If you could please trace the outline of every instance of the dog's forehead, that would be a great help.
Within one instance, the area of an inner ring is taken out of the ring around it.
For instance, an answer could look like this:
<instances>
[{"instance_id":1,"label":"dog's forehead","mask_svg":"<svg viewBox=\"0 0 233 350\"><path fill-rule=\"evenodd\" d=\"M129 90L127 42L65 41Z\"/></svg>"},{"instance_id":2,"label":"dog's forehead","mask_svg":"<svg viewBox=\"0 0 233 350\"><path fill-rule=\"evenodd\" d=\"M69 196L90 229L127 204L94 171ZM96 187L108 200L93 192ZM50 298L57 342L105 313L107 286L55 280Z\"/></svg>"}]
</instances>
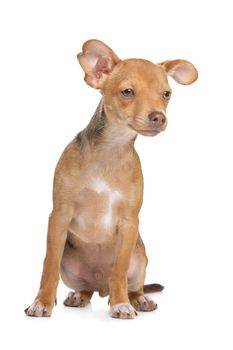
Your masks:
<instances>
[{"instance_id":1,"label":"dog's forehead","mask_svg":"<svg viewBox=\"0 0 233 350\"><path fill-rule=\"evenodd\" d=\"M148 71L148 70L159 71L163 70L162 66L158 64L156 64L148 60L144 59L139 59L129 58L131 59L126 59L121 61L123 67L124 67L129 70L140 69Z\"/></svg>"},{"instance_id":2,"label":"dog's forehead","mask_svg":"<svg viewBox=\"0 0 233 350\"><path fill-rule=\"evenodd\" d=\"M115 67L113 71L114 81L118 80L120 82L123 80L127 80L139 82L146 81L151 83L159 80L161 82L167 83L167 75L163 67L159 64L155 64L147 60L141 59L125 59L127 60L120 61Z\"/></svg>"}]
</instances>

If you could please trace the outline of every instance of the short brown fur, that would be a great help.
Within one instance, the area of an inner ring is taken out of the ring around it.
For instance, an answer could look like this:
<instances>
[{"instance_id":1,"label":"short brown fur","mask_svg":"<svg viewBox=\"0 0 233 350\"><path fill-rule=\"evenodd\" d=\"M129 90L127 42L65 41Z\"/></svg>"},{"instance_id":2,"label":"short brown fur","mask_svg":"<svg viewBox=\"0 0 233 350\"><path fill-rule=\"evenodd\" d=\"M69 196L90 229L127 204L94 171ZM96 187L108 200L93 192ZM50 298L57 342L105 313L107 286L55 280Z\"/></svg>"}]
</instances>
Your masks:
<instances>
[{"instance_id":1,"label":"short brown fur","mask_svg":"<svg viewBox=\"0 0 233 350\"><path fill-rule=\"evenodd\" d=\"M171 90L168 83L167 74L181 84L190 84L197 79L197 71L190 62L183 60L166 61L159 64L140 59L120 60L108 46L97 40L89 40L83 46L83 51L78 55L78 59L85 73L85 81L91 86L101 90L103 96L93 117L88 125L65 149L57 165L54 178L53 201L53 209L49 218L46 254L39 292L31 306L24 311L30 316L50 316L56 299L56 292L60 274L63 280L74 292L70 293L64 302L65 306L86 306L95 290L102 296L109 295L111 317L119 318L135 318L137 311L153 311L157 305L143 293L163 289L160 285L144 286L147 259L144 245L138 231L139 223L138 217L143 198L143 179L139 157L134 147L134 143L138 134L154 136L166 129L167 124L166 109Z\"/></svg>"}]
</instances>

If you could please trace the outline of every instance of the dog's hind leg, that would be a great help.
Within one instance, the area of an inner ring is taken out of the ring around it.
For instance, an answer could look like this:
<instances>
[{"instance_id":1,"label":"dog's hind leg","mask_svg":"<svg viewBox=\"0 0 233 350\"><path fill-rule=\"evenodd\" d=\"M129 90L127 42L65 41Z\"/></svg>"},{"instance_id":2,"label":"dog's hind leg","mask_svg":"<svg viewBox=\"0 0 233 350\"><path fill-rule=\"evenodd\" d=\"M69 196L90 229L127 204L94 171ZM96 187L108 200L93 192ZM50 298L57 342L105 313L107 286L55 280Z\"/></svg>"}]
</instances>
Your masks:
<instances>
[{"instance_id":1,"label":"dog's hind leg","mask_svg":"<svg viewBox=\"0 0 233 350\"><path fill-rule=\"evenodd\" d=\"M80 292L69 292L66 298L63 303L65 306L74 307L84 307L90 303L90 300L93 294L93 292L87 291L84 291Z\"/></svg>"},{"instance_id":2,"label":"dog's hind leg","mask_svg":"<svg viewBox=\"0 0 233 350\"><path fill-rule=\"evenodd\" d=\"M157 310L157 304L151 299L147 296L144 295L144 293L143 288L137 292L130 292L129 295L129 299L132 306L138 311L154 311L156 308Z\"/></svg>"}]
</instances>

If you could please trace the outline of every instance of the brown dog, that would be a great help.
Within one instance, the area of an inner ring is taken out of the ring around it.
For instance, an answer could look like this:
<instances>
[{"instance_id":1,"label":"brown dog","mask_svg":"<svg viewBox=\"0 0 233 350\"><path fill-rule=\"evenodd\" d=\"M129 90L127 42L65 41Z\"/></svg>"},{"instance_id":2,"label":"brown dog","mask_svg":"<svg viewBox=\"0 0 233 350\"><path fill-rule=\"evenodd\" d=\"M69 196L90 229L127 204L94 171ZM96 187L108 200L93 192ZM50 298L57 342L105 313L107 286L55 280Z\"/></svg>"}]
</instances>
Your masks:
<instances>
[{"instance_id":1,"label":"brown dog","mask_svg":"<svg viewBox=\"0 0 233 350\"><path fill-rule=\"evenodd\" d=\"M84 306L88 304L94 291L98 291L101 296L109 295L111 316L117 318L134 318L137 311L153 311L157 306L149 297L144 296L144 292L163 289L161 285L144 286L145 273L147 261L144 245L138 231L139 222L138 217L143 197L143 179L139 157L133 145L138 134L153 136L165 130L167 124L166 109L171 93L167 78L168 74L180 84L192 84L197 78L197 71L190 62L183 60L176 60L155 64L143 59L134 59L120 60L108 46L97 40L89 40L83 46L83 51L77 57L85 73L86 83L102 92L103 97L93 117L88 125L65 149L59 161L55 172L53 196L53 210L49 218L47 248L40 288L39 292L33 304L24 311L30 316L50 316L56 299L56 293L60 273L65 284L73 289L63 303L68 306Z\"/></svg>"}]
</instances>

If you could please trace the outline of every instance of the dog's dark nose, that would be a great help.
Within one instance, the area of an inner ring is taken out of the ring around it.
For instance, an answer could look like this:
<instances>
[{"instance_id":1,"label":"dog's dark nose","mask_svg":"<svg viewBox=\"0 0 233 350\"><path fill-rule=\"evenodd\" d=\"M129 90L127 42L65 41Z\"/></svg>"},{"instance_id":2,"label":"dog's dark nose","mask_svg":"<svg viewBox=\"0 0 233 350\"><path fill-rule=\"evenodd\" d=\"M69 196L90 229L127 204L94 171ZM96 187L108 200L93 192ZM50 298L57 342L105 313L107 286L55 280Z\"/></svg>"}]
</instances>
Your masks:
<instances>
[{"instance_id":1,"label":"dog's dark nose","mask_svg":"<svg viewBox=\"0 0 233 350\"><path fill-rule=\"evenodd\" d=\"M151 112L148 117L150 121L152 126L158 131L163 131L165 128L167 123L166 122L166 117L163 113L159 112Z\"/></svg>"}]
</instances>

